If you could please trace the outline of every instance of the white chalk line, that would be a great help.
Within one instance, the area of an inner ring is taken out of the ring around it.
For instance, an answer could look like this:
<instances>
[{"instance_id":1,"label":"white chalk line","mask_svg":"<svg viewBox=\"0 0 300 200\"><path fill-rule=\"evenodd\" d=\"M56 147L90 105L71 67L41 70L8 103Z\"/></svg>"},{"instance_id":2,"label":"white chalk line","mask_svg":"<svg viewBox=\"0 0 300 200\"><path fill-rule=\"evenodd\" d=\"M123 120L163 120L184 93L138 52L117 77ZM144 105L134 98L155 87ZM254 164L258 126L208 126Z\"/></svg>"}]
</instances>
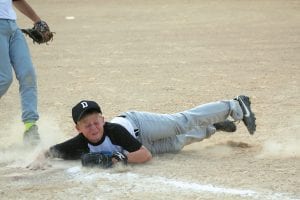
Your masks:
<instances>
[{"instance_id":1,"label":"white chalk line","mask_svg":"<svg viewBox=\"0 0 300 200\"><path fill-rule=\"evenodd\" d=\"M176 179L172 179L160 176L152 176L137 174L130 172L117 173L101 172L103 171L94 172L82 171L80 167L73 167L66 170L67 174L78 180L83 181L93 181L99 179L104 179L115 182L123 182L128 186L128 182L137 183L141 186L140 191L144 191L148 189L150 191L163 191L165 186L176 188L176 191L180 190L198 193L212 193L218 195L222 194L235 196L246 197L255 199L286 200L299 200L299 198L292 197L293 195L286 193L273 193L275 192L266 193L258 192L253 190L229 188L217 186L210 184L203 184L199 183L180 180ZM165 190L169 191L167 187Z\"/></svg>"}]
</instances>

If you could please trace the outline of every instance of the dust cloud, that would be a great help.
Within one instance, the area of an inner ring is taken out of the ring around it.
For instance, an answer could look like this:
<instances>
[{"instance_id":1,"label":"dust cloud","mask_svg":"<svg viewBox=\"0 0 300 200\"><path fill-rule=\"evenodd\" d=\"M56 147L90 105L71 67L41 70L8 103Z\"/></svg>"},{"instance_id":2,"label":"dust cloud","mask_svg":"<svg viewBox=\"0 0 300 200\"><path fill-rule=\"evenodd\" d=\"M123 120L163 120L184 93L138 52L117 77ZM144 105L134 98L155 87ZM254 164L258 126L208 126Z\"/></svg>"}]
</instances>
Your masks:
<instances>
[{"instance_id":1,"label":"dust cloud","mask_svg":"<svg viewBox=\"0 0 300 200\"><path fill-rule=\"evenodd\" d=\"M299 131L299 126L293 126L295 127L286 128L286 129L279 132L277 131L274 137L270 137L269 139L264 142L261 154L258 155L259 158L272 157L284 158L295 157L300 157L300 136L297 131L298 129Z\"/></svg>"},{"instance_id":2,"label":"dust cloud","mask_svg":"<svg viewBox=\"0 0 300 200\"><path fill-rule=\"evenodd\" d=\"M45 116L40 119L38 123L39 131L41 139L41 143L37 147L33 148L32 147L24 146L22 141L23 133L23 128L24 128L22 123L12 124L7 127L5 137L2 137L0 143L1 147L0 148L0 163L8 163L12 167L25 167L35 159L40 153L42 151L48 148L52 145L62 141L64 138L63 134L55 120L55 118L51 116Z\"/></svg>"}]
</instances>

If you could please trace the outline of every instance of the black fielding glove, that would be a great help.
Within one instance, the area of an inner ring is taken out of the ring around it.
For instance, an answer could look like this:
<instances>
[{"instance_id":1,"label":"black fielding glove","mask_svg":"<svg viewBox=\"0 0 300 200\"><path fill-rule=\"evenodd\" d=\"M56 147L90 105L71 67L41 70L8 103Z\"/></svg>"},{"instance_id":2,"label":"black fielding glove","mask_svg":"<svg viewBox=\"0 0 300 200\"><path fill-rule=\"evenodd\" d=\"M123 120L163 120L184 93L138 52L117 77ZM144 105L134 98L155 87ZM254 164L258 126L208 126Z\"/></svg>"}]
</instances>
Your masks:
<instances>
[{"instance_id":1,"label":"black fielding glove","mask_svg":"<svg viewBox=\"0 0 300 200\"><path fill-rule=\"evenodd\" d=\"M113 165L112 160L112 156L108 154L104 153L100 153L96 152L98 153L91 153L83 154L81 158L82 166L89 167L95 167L108 168L112 166Z\"/></svg>"}]
</instances>

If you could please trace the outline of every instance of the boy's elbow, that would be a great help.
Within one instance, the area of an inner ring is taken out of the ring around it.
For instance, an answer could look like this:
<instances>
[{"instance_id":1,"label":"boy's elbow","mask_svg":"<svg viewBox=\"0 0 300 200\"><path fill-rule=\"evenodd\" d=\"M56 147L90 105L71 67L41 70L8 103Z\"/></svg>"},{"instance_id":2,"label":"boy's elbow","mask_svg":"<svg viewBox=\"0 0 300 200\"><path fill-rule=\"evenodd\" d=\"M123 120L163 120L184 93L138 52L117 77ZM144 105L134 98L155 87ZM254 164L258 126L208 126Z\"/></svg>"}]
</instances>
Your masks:
<instances>
[{"instance_id":1,"label":"boy's elbow","mask_svg":"<svg viewBox=\"0 0 300 200\"><path fill-rule=\"evenodd\" d=\"M152 155L150 151L147 151L146 155L144 157L144 161L141 163L144 163L150 161L152 159Z\"/></svg>"},{"instance_id":2,"label":"boy's elbow","mask_svg":"<svg viewBox=\"0 0 300 200\"><path fill-rule=\"evenodd\" d=\"M147 154L145 162L147 162L151 160L152 159L152 155L149 151L148 154Z\"/></svg>"}]
</instances>

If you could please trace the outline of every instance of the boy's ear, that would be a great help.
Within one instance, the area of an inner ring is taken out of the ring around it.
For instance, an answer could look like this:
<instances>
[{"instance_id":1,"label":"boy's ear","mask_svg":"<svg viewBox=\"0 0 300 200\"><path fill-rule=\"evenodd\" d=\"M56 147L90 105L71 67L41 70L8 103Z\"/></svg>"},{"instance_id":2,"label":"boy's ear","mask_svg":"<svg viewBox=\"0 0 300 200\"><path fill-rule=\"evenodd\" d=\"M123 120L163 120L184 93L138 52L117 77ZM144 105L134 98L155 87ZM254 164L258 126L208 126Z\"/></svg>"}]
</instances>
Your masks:
<instances>
[{"instance_id":1,"label":"boy's ear","mask_svg":"<svg viewBox=\"0 0 300 200\"><path fill-rule=\"evenodd\" d=\"M75 126L76 130L79 132L80 132L78 122Z\"/></svg>"},{"instance_id":2,"label":"boy's ear","mask_svg":"<svg viewBox=\"0 0 300 200\"><path fill-rule=\"evenodd\" d=\"M101 120L104 121L104 116L103 115L99 115Z\"/></svg>"}]
</instances>

